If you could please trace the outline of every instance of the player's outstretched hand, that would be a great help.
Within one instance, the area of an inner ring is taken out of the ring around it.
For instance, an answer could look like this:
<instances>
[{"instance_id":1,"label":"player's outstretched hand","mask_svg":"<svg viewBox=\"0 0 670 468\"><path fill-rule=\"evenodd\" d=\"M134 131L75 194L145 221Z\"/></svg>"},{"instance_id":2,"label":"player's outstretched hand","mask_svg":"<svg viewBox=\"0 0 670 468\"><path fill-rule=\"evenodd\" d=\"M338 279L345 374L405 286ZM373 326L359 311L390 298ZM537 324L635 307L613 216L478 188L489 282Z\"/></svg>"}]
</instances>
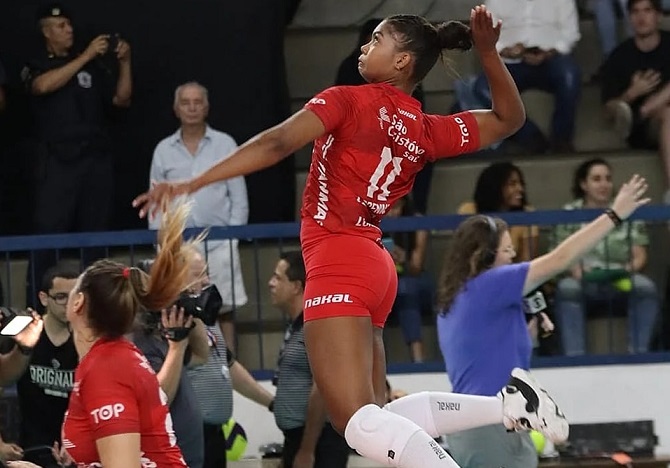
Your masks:
<instances>
[{"instance_id":1,"label":"player's outstretched hand","mask_svg":"<svg viewBox=\"0 0 670 468\"><path fill-rule=\"evenodd\" d=\"M496 44L499 38L501 29L502 22L499 20L494 23L492 15L487 9L485 5L480 5L475 7L471 10L470 23L471 32L474 44L479 53L496 52Z\"/></svg>"},{"instance_id":2,"label":"player's outstretched hand","mask_svg":"<svg viewBox=\"0 0 670 468\"><path fill-rule=\"evenodd\" d=\"M144 219L147 215L151 218L155 217L159 210L163 210L167 205L171 201L177 196L189 193L189 182L164 182L158 183L152 182L151 187L148 191L136 197L132 202L132 206L139 209L139 217Z\"/></svg>"},{"instance_id":3,"label":"player's outstretched hand","mask_svg":"<svg viewBox=\"0 0 670 468\"><path fill-rule=\"evenodd\" d=\"M650 202L650 198L644 196L648 189L648 185L645 178L635 174L631 178L628 182L624 183L612 204L612 208L617 215L623 220L627 219L637 208Z\"/></svg>"}]
</instances>

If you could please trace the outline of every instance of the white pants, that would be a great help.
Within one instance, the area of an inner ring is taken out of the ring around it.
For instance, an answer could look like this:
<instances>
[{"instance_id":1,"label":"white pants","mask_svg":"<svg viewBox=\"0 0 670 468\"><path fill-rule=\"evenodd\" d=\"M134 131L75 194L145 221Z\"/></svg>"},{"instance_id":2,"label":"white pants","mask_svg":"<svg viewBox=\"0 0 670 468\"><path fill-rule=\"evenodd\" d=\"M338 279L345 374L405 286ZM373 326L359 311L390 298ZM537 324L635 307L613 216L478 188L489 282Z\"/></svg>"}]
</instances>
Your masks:
<instances>
[{"instance_id":1,"label":"white pants","mask_svg":"<svg viewBox=\"0 0 670 468\"><path fill-rule=\"evenodd\" d=\"M203 253L208 264L208 273L210 282L216 285L221 295L224 306L224 310L228 311L237 308L246 304L248 300L244 285L241 269L238 245L238 239L233 240L224 240L208 241L204 243L205 250Z\"/></svg>"}]
</instances>

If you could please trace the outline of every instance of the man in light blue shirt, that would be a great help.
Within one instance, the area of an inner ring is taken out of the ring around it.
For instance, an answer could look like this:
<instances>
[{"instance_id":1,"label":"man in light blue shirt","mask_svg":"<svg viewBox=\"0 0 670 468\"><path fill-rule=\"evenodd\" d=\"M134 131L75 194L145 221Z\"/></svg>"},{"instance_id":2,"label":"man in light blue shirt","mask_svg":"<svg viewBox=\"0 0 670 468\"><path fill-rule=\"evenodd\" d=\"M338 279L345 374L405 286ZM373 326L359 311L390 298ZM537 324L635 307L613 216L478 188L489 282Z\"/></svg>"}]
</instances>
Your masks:
<instances>
[{"instance_id":1,"label":"man in light blue shirt","mask_svg":"<svg viewBox=\"0 0 670 468\"><path fill-rule=\"evenodd\" d=\"M150 173L150 182L185 180L195 177L227 157L238 147L231 135L212 129L206 122L209 109L208 90L197 82L188 82L178 87L175 92L174 111L181 124L177 131L160 142L154 152ZM231 226L246 224L248 219L248 200L244 176L209 185L189 196L193 203L187 227ZM211 282L216 285L222 296L224 307L220 321L221 328L227 343L234 349L234 332L231 314L227 313L247 303L247 298L241 272L237 239L206 242L206 254ZM149 220L149 228L157 229L160 224L160 216Z\"/></svg>"}]
</instances>

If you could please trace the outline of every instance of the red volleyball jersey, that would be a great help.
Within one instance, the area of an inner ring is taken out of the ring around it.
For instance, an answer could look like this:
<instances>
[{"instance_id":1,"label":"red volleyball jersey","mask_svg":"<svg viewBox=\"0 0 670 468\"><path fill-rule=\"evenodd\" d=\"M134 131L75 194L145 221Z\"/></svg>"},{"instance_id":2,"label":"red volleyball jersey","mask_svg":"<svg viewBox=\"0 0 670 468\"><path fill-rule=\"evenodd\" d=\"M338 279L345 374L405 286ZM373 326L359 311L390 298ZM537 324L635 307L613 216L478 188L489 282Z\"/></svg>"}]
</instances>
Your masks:
<instances>
[{"instance_id":1,"label":"red volleyball jersey","mask_svg":"<svg viewBox=\"0 0 670 468\"><path fill-rule=\"evenodd\" d=\"M133 344L125 339L115 340L100 340L96 342L80 363L75 372L75 380L63 426L63 445L79 467L93 468L102 466L96 447L96 440L118 434L139 433L141 438L141 467L146 468L182 468L187 466L177 445L165 393L161 390L155 374L147 360Z\"/></svg>"},{"instance_id":2,"label":"red volleyball jersey","mask_svg":"<svg viewBox=\"0 0 670 468\"><path fill-rule=\"evenodd\" d=\"M393 86L382 84L332 87L317 95L306 104L305 108L315 113L322 121L326 130L323 136L315 141L310 169L304 194L301 213L303 220L302 236L304 241L324 233L320 226L330 231L365 236L377 241L380 237L379 222L395 201L407 194L412 188L415 176L427 163L440 158L453 157L479 149L479 135L477 122L470 112L446 116L424 114L418 101Z\"/></svg>"}]
</instances>

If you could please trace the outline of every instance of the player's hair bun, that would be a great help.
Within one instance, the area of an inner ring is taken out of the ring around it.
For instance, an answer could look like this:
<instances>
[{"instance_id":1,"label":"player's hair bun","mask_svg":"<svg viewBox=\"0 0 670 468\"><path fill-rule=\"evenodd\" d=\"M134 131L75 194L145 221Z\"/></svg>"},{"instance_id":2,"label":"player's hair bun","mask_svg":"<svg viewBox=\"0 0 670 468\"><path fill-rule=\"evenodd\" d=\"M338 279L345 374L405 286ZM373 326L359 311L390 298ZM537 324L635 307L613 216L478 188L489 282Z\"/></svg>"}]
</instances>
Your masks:
<instances>
[{"instance_id":1,"label":"player's hair bun","mask_svg":"<svg viewBox=\"0 0 670 468\"><path fill-rule=\"evenodd\" d=\"M473 42L470 27L459 21L450 21L436 26L439 46L442 49L467 51L472 48Z\"/></svg>"}]
</instances>

